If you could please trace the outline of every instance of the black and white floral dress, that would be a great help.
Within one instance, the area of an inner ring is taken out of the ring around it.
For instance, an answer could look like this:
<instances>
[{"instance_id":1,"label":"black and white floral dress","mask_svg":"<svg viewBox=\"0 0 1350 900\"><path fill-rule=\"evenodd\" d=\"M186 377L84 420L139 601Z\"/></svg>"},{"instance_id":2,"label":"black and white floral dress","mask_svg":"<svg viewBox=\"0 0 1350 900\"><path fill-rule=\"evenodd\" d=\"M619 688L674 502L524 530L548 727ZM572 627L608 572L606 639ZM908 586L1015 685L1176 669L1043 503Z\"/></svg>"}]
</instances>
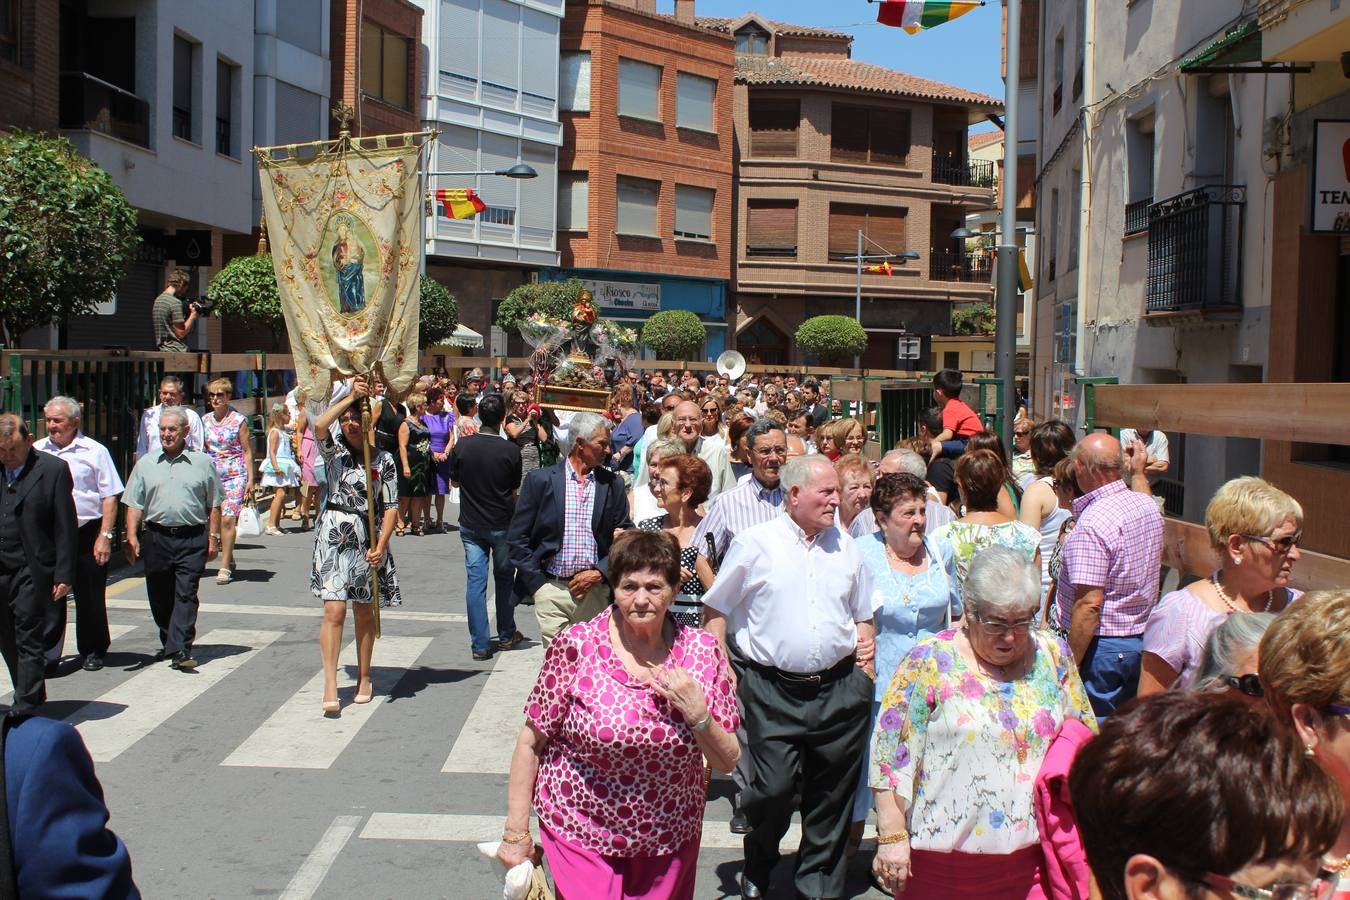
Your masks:
<instances>
[{"instance_id":1,"label":"black and white floral dress","mask_svg":"<svg viewBox=\"0 0 1350 900\"><path fill-rule=\"evenodd\" d=\"M320 600L341 599L359 603L371 603L370 567L365 558L368 547L367 510L367 480L361 460L356 459L344 441L322 436L317 444L324 460L328 492L326 504L316 523L311 590ZM372 468L376 473L375 513L378 528L386 510L398 505L397 469L392 455L385 451L373 451ZM402 604L392 553L387 551L378 575L381 607L398 606Z\"/></svg>"},{"instance_id":2,"label":"black and white floral dress","mask_svg":"<svg viewBox=\"0 0 1350 900\"><path fill-rule=\"evenodd\" d=\"M678 623L697 628L702 626L702 596L705 591L697 574L680 584L670 612ZM638 530L649 532L659 532L665 529L668 513L663 512L660 516L647 519L637 523ZM681 566L691 572L695 571L697 559L697 550L692 547L682 547L681 552Z\"/></svg>"}]
</instances>

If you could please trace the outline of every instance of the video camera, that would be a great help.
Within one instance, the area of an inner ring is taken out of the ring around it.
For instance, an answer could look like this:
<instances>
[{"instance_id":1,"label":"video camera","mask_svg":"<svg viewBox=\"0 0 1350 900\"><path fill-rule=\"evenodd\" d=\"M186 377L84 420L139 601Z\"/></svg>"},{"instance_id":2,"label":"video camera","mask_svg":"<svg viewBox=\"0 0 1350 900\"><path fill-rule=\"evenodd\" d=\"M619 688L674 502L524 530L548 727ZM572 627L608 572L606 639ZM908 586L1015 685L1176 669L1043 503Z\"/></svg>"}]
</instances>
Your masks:
<instances>
[{"instance_id":1,"label":"video camera","mask_svg":"<svg viewBox=\"0 0 1350 900\"><path fill-rule=\"evenodd\" d=\"M207 294L203 294L200 298L193 300L184 299L183 303L185 316L190 310L194 310L201 316L211 316L217 304L218 303Z\"/></svg>"}]
</instances>

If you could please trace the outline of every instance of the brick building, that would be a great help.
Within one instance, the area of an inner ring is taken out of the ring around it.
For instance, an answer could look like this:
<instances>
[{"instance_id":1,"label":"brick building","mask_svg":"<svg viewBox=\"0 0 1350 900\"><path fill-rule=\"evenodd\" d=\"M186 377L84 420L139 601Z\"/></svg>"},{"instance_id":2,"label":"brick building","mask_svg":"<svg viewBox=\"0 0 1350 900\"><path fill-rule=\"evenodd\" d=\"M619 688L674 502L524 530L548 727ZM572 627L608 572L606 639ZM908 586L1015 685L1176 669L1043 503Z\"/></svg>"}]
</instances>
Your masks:
<instances>
[{"instance_id":1,"label":"brick building","mask_svg":"<svg viewBox=\"0 0 1350 900\"><path fill-rule=\"evenodd\" d=\"M656 310L683 309L698 313L710 330L705 352L711 359L727 347L726 297L733 263L733 136L732 109L734 50L731 35L697 24L692 0L677 0L674 16L656 13L654 0L589 0L569 4L561 35L564 146L560 154L558 225L562 268L542 275L545 279L577 277L589 282L604 313L636 327Z\"/></svg>"},{"instance_id":2,"label":"brick building","mask_svg":"<svg viewBox=\"0 0 1350 900\"><path fill-rule=\"evenodd\" d=\"M345 103L356 111L351 127L354 135L370 135L420 131L419 98L419 54L423 10L407 0L332 0L331 19L331 95L335 103ZM336 136L339 124L330 118L330 136Z\"/></svg>"},{"instance_id":3,"label":"brick building","mask_svg":"<svg viewBox=\"0 0 1350 900\"><path fill-rule=\"evenodd\" d=\"M862 361L865 367L896 368L898 337L905 333L924 337L921 360L929 355L928 336L949 333L953 304L993 301L988 262L950 237L969 212L992 204L992 167L988 162L971 164L967 150L968 126L1002 109L996 98L850 59L851 36L837 31L777 22L752 13L733 19L700 18L699 23L735 38L735 125L737 204L734 343L750 360L771 363L798 361L791 339L803 319L822 314L854 315L857 276L854 259L861 229L866 254L918 252L918 261L894 264L894 275L862 275L862 322L871 340Z\"/></svg>"},{"instance_id":4,"label":"brick building","mask_svg":"<svg viewBox=\"0 0 1350 900\"><path fill-rule=\"evenodd\" d=\"M57 5L39 0L3 0L0 4L0 128L16 127L37 130L54 131L58 124L58 53L59 13Z\"/></svg>"}]
</instances>

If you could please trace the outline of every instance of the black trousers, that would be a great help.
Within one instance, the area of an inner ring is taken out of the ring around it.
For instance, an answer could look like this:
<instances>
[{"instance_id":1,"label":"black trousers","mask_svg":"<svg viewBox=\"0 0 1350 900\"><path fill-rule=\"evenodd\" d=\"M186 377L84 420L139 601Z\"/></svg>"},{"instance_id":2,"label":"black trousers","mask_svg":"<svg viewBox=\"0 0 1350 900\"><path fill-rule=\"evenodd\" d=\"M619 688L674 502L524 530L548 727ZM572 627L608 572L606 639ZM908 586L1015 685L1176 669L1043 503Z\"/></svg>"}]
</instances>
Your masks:
<instances>
[{"instance_id":1,"label":"black trousers","mask_svg":"<svg viewBox=\"0 0 1350 900\"><path fill-rule=\"evenodd\" d=\"M204 526L179 530L177 534L147 526L141 543L148 598L154 620L159 629L161 645L168 656L191 649L195 636L198 607L198 581L203 575L206 564L207 543Z\"/></svg>"},{"instance_id":2,"label":"black trousers","mask_svg":"<svg viewBox=\"0 0 1350 900\"><path fill-rule=\"evenodd\" d=\"M110 639L106 608L107 565L97 565L93 553L94 545L102 528L102 519L95 519L79 528L79 551L74 588L76 613L76 646L81 657L91 654L105 655L109 647ZM44 635L47 662L57 662L62 656L67 618L68 603L64 600L50 603L46 608Z\"/></svg>"},{"instance_id":3,"label":"black trousers","mask_svg":"<svg viewBox=\"0 0 1350 900\"><path fill-rule=\"evenodd\" d=\"M39 595L28 567L14 568L0 565L0 648L14 687L13 712L20 713L32 712L45 701L45 665L43 632L45 605L51 605L50 589L46 598Z\"/></svg>"},{"instance_id":4,"label":"black trousers","mask_svg":"<svg viewBox=\"0 0 1350 900\"><path fill-rule=\"evenodd\" d=\"M745 874L761 888L767 887L769 874L779 859L779 845L789 826L795 789L800 782L802 831L795 885L798 894L811 897L840 898L845 890L847 841L868 731L873 681L849 659L833 678L828 671L817 684L798 683L752 664L742 665L738 691L743 707L751 776L741 796L741 808L753 830L744 838Z\"/></svg>"}]
</instances>

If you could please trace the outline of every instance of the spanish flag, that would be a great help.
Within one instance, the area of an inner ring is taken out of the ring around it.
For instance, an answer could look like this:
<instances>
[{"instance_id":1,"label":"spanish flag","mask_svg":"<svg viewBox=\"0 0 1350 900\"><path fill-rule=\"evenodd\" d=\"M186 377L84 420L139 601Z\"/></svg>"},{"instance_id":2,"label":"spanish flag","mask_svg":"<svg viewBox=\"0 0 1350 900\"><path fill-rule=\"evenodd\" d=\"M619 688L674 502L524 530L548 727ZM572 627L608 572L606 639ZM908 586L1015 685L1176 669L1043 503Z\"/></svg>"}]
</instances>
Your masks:
<instances>
[{"instance_id":1,"label":"spanish flag","mask_svg":"<svg viewBox=\"0 0 1350 900\"><path fill-rule=\"evenodd\" d=\"M436 201L442 207L444 216L454 219L464 219L471 218L486 209L486 204L470 189L437 189L435 193Z\"/></svg>"},{"instance_id":2,"label":"spanish flag","mask_svg":"<svg viewBox=\"0 0 1350 900\"><path fill-rule=\"evenodd\" d=\"M985 4L982 0L881 0L877 21L882 24L901 28L912 35L924 29L931 28L949 21Z\"/></svg>"},{"instance_id":3,"label":"spanish flag","mask_svg":"<svg viewBox=\"0 0 1350 900\"><path fill-rule=\"evenodd\" d=\"M888 276L892 276L894 271L892 266L889 261L885 261L877 265L869 265L865 267L865 272L872 274L876 274Z\"/></svg>"}]
</instances>

